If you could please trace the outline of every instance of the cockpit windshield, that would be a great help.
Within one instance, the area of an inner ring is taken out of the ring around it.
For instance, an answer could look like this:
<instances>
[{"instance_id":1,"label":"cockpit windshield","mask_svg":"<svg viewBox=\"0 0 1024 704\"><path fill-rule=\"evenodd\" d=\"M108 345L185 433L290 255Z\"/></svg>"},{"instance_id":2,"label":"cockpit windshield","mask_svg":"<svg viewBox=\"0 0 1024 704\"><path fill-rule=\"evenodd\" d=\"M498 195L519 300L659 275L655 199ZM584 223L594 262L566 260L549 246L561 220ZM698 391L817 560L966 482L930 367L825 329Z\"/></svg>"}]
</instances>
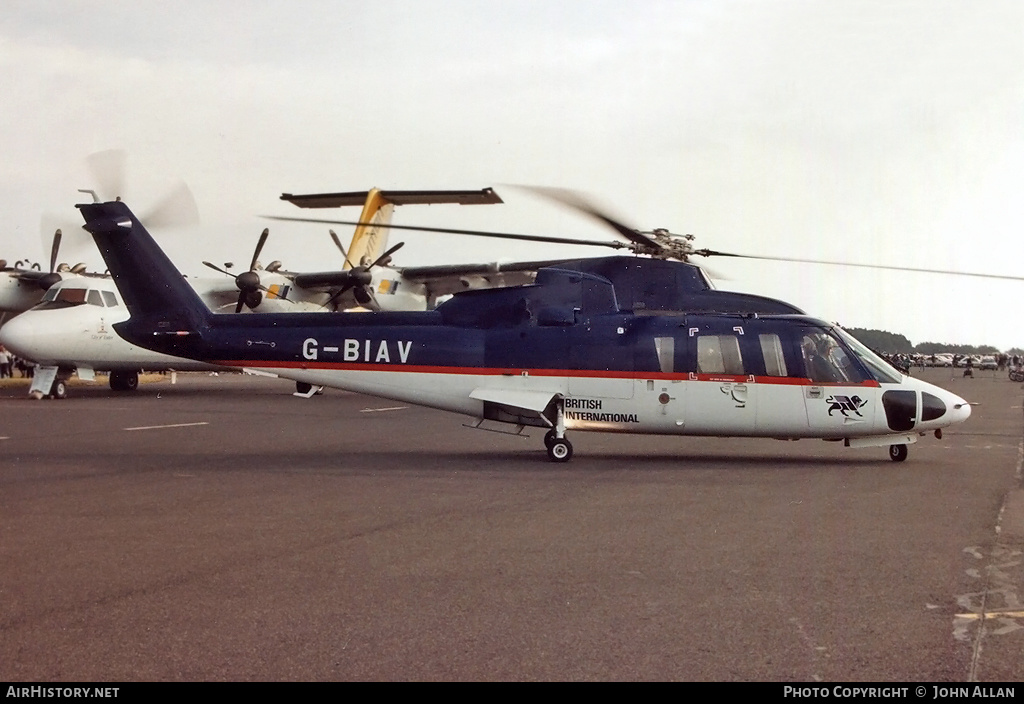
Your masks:
<instances>
[{"instance_id":1,"label":"cockpit windshield","mask_svg":"<svg viewBox=\"0 0 1024 704\"><path fill-rule=\"evenodd\" d=\"M53 287L46 291L41 301L34 309L43 310L64 308L86 304L101 307L116 307L118 303L116 295L112 292L69 287Z\"/></svg>"},{"instance_id":2,"label":"cockpit windshield","mask_svg":"<svg viewBox=\"0 0 1024 704\"><path fill-rule=\"evenodd\" d=\"M865 380L864 372L851 358L845 349L829 331L821 329L807 329L801 337L801 351L804 364L805 376L815 382L828 383L859 383Z\"/></svg>"},{"instance_id":3,"label":"cockpit windshield","mask_svg":"<svg viewBox=\"0 0 1024 704\"><path fill-rule=\"evenodd\" d=\"M850 348L871 374L875 380L881 383L901 383L902 375L890 365L849 333L835 325L832 331L840 337Z\"/></svg>"}]
</instances>

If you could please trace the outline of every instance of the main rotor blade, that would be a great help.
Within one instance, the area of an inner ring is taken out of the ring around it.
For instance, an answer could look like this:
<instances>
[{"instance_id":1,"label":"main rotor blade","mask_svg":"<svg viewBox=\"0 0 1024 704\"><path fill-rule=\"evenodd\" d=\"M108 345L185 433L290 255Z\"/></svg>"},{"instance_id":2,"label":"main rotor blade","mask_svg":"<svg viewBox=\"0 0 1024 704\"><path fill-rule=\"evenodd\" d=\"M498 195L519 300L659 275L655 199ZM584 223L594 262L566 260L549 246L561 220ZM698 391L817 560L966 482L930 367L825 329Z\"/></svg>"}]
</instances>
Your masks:
<instances>
[{"instance_id":1,"label":"main rotor blade","mask_svg":"<svg viewBox=\"0 0 1024 704\"><path fill-rule=\"evenodd\" d=\"M907 267L888 265L857 263L821 260L740 254L701 249L693 253L702 256L718 256L749 259L828 265L910 272L997 279L1024 281L1024 277L1018 276L924 268Z\"/></svg>"},{"instance_id":2,"label":"main rotor blade","mask_svg":"<svg viewBox=\"0 0 1024 704\"><path fill-rule=\"evenodd\" d=\"M548 243L607 247L615 249L629 248L629 245L618 242L606 242L549 236L528 235L516 233L505 233L488 231L466 230L447 228L385 224L366 222L280 216L261 216L271 220L357 226L372 226L400 230L417 231L464 235Z\"/></svg>"},{"instance_id":3,"label":"main rotor blade","mask_svg":"<svg viewBox=\"0 0 1024 704\"><path fill-rule=\"evenodd\" d=\"M636 228L632 228L618 221L576 192L565 189L531 186L518 186L518 187L558 202L583 213L602 222L633 243L649 248L660 249L661 245L640 232Z\"/></svg>"}]
</instances>

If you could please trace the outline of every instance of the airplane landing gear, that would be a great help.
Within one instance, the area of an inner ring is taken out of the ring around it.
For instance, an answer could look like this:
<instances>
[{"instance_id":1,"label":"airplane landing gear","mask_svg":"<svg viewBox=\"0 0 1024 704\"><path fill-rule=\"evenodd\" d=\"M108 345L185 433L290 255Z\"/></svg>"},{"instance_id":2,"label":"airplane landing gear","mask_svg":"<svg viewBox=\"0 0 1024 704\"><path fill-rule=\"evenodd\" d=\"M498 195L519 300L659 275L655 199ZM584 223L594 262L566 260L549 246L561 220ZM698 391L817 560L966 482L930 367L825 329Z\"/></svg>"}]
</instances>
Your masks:
<instances>
[{"instance_id":1,"label":"airplane landing gear","mask_svg":"<svg viewBox=\"0 0 1024 704\"><path fill-rule=\"evenodd\" d=\"M548 447L548 456L551 461L556 462L567 462L572 458L573 450L571 443L564 438L555 438Z\"/></svg>"},{"instance_id":2,"label":"airplane landing gear","mask_svg":"<svg viewBox=\"0 0 1024 704\"><path fill-rule=\"evenodd\" d=\"M565 426L563 405L560 400L556 406L554 426L544 435L544 443L547 449L549 460L553 462L567 462L572 458L573 452L572 444L565 437Z\"/></svg>"},{"instance_id":3,"label":"airplane landing gear","mask_svg":"<svg viewBox=\"0 0 1024 704\"><path fill-rule=\"evenodd\" d=\"M891 460L895 462L901 462L905 461L908 455L908 446L904 444L894 444L889 446L889 455Z\"/></svg>"},{"instance_id":4,"label":"airplane landing gear","mask_svg":"<svg viewBox=\"0 0 1024 704\"><path fill-rule=\"evenodd\" d=\"M65 399L67 396L67 381L59 378L54 381L51 390L50 396L54 399Z\"/></svg>"},{"instance_id":5,"label":"airplane landing gear","mask_svg":"<svg viewBox=\"0 0 1024 704\"><path fill-rule=\"evenodd\" d=\"M553 428L546 433L544 437L544 441L545 447L549 450L557 437L557 433Z\"/></svg>"},{"instance_id":6,"label":"airplane landing gear","mask_svg":"<svg viewBox=\"0 0 1024 704\"><path fill-rule=\"evenodd\" d=\"M131 371L111 371L109 377L109 385L112 390L117 391L135 391L138 386L138 376L137 372Z\"/></svg>"}]
</instances>

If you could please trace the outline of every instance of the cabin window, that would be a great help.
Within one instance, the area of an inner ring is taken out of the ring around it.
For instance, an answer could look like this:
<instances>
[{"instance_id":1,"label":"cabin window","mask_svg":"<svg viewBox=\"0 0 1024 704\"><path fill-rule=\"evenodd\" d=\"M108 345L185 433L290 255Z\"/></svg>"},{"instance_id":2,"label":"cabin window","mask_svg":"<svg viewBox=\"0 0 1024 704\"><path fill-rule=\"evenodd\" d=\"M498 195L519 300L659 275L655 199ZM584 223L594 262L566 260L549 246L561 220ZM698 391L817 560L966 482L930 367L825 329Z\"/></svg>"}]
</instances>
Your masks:
<instances>
[{"instance_id":1,"label":"cabin window","mask_svg":"<svg viewBox=\"0 0 1024 704\"><path fill-rule=\"evenodd\" d=\"M760 334L759 339L767 376L782 377L788 376L782 345L779 336L773 333L771 334Z\"/></svg>"},{"instance_id":2,"label":"cabin window","mask_svg":"<svg viewBox=\"0 0 1024 704\"><path fill-rule=\"evenodd\" d=\"M744 375L744 370L738 337L731 335L702 335L697 337L698 372L714 374Z\"/></svg>"},{"instance_id":3,"label":"cabin window","mask_svg":"<svg viewBox=\"0 0 1024 704\"><path fill-rule=\"evenodd\" d=\"M103 307L102 299L99 291L95 290L87 290L87 300L88 304L93 305L100 307Z\"/></svg>"},{"instance_id":4,"label":"cabin window","mask_svg":"<svg viewBox=\"0 0 1024 704\"><path fill-rule=\"evenodd\" d=\"M114 292L108 291L102 291L101 293L104 301L107 307L118 307L118 300Z\"/></svg>"},{"instance_id":5,"label":"cabin window","mask_svg":"<svg viewBox=\"0 0 1024 704\"><path fill-rule=\"evenodd\" d=\"M674 373L675 341L673 337L656 337L655 342L656 352L659 362L660 371L663 373Z\"/></svg>"}]
</instances>

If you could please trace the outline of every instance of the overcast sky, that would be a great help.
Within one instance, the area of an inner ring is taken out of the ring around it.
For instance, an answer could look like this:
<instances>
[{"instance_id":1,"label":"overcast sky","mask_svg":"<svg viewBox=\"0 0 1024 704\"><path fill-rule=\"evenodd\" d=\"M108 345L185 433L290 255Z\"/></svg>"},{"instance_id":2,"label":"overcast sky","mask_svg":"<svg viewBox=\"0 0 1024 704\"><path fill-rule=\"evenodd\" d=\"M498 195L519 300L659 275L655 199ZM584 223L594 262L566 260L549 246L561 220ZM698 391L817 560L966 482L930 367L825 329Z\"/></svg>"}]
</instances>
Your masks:
<instances>
[{"instance_id":1,"label":"overcast sky","mask_svg":"<svg viewBox=\"0 0 1024 704\"><path fill-rule=\"evenodd\" d=\"M46 260L53 223L81 224L72 206L84 198L76 189L98 187L85 158L113 148L129 154L124 198L137 213L154 204L179 180L189 183L202 219L198 227L154 231L183 272L201 273L201 260L247 262L262 227L272 228L263 260L280 259L292 271L341 265L324 226L267 222L260 214L305 214L278 199L282 192L495 187L506 203L498 206L410 206L396 210L395 222L610 240L613 232L512 185L527 184L579 189L633 227L695 234L696 245L731 252L1024 276L1024 5L1015 0L970 2L863 0L558 1L334 1L6 2L0 18L0 150L1 258ZM778 297L846 326L885 329L921 341L1024 346L1020 309L1024 283L798 264L717 260L708 262L720 287ZM593 251L403 232L399 265L605 254ZM100 266L98 254L80 229L61 257ZM319 212L353 219L358 209Z\"/></svg>"}]
</instances>

